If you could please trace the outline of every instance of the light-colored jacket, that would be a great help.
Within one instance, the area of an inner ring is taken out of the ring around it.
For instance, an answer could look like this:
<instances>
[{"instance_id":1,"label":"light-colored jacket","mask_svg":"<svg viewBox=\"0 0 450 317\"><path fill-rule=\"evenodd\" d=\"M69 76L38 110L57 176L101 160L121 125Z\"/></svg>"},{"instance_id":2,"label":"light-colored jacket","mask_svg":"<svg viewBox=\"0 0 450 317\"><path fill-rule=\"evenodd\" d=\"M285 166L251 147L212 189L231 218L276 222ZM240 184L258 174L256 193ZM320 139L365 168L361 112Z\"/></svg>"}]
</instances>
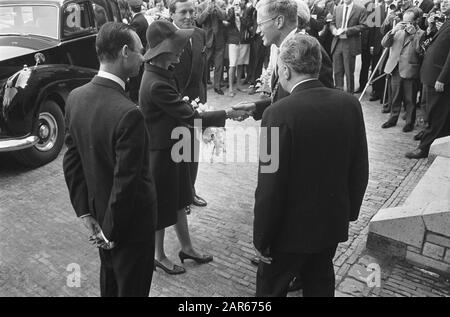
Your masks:
<instances>
[{"instance_id":1,"label":"light-colored jacket","mask_svg":"<svg viewBox=\"0 0 450 317\"><path fill-rule=\"evenodd\" d=\"M389 49L389 56L384 69L384 73L391 74L398 65L401 78L410 79L420 78L420 74L421 58L419 54L420 50L420 46L419 41L425 31L418 29L415 34L407 37L405 30L398 31L393 35L391 30L382 38L382 46Z\"/></svg>"}]
</instances>

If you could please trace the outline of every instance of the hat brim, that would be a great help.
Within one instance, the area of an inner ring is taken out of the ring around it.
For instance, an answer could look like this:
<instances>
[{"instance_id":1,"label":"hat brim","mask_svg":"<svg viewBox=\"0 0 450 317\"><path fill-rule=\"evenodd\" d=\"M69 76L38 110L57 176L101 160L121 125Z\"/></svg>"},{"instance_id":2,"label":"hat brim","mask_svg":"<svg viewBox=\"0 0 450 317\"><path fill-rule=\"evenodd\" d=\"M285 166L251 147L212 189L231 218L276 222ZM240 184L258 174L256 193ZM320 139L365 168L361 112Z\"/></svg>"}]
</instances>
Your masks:
<instances>
[{"instance_id":1,"label":"hat brim","mask_svg":"<svg viewBox=\"0 0 450 317\"><path fill-rule=\"evenodd\" d=\"M179 29L171 36L163 41L158 45L153 48L151 48L145 53L144 58L146 62L164 53L168 53L179 54L186 46L194 31L194 29Z\"/></svg>"}]
</instances>

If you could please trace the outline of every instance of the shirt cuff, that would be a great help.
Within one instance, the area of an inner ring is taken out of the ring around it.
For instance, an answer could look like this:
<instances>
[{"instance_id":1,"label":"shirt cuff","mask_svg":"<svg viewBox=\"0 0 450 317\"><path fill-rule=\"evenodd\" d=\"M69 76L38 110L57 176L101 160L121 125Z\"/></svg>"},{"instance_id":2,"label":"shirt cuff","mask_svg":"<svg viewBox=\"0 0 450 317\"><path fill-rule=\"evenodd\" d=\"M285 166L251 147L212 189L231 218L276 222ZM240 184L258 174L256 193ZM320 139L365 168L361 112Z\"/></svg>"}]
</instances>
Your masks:
<instances>
[{"instance_id":1,"label":"shirt cuff","mask_svg":"<svg viewBox=\"0 0 450 317\"><path fill-rule=\"evenodd\" d=\"M89 216L93 216L89 213L87 213L79 217L81 219Z\"/></svg>"}]
</instances>

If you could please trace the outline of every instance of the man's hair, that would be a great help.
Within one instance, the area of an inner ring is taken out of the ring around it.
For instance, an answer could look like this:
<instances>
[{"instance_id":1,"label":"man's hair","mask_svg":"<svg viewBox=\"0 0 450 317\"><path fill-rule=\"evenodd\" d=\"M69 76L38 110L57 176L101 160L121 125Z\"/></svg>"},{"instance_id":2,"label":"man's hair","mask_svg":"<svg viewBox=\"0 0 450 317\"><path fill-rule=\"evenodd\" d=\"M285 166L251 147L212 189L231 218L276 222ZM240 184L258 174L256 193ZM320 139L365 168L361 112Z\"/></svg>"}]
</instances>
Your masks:
<instances>
[{"instance_id":1,"label":"man's hair","mask_svg":"<svg viewBox=\"0 0 450 317\"><path fill-rule=\"evenodd\" d=\"M184 3L189 1L193 1L191 0L171 0L169 3L169 13L172 14L176 12L176 4L179 3Z\"/></svg>"},{"instance_id":2,"label":"man's hair","mask_svg":"<svg viewBox=\"0 0 450 317\"><path fill-rule=\"evenodd\" d=\"M279 15L283 15L285 18L287 23L291 25L297 25L297 4L295 0L262 0L258 2L256 9L258 11L262 9L267 10L268 14L274 18Z\"/></svg>"},{"instance_id":3,"label":"man's hair","mask_svg":"<svg viewBox=\"0 0 450 317\"><path fill-rule=\"evenodd\" d=\"M96 47L97 55L100 61L107 61L111 62L117 59L120 51L126 44L131 50L135 50L134 43L135 45L134 39L132 34L133 30L131 27L123 23L117 22L106 22L101 28L98 33L96 41Z\"/></svg>"},{"instance_id":4,"label":"man's hair","mask_svg":"<svg viewBox=\"0 0 450 317\"><path fill-rule=\"evenodd\" d=\"M305 74L317 77L321 67L322 57L320 44L314 37L304 34L294 34L296 35L289 36L280 48L280 60L290 68L297 74Z\"/></svg>"}]
</instances>

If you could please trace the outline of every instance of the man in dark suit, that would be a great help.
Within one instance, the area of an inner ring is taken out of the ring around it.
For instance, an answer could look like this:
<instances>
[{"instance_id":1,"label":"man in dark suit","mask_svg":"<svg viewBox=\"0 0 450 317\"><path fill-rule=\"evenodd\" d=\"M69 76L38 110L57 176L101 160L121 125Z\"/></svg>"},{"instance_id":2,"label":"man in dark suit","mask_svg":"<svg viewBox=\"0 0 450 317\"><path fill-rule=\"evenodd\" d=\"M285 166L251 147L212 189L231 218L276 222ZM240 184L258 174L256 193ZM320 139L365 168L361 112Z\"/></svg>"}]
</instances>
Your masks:
<instances>
[{"instance_id":1,"label":"man in dark suit","mask_svg":"<svg viewBox=\"0 0 450 317\"><path fill-rule=\"evenodd\" d=\"M130 25L135 31L138 35L141 41L144 48L144 50L147 46L146 32L148 27L148 23L141 10L143 0L128 0L129 5L132 13L132 17ZM134 102L138 102L140 83L142 78L143 72L143 66L141 66L139 73L137 76L130 78L129 87L130 93L130 97Z\"/></svg>"},{"instance_id":2,"label":"man in dark suit","mask_svg":"<svg viewBox=\"0 0 450 317\"><path fill-rule=\"evenodd\" d=\"M278 48L290 36L298 32L297 27L299 23L299 16L309 16L309 12L305 13L299 12L303 8L309 9L306 7L298 7L295 0L261 0L257 5L258 17L257 15L258 29L262 37L264 45L269 47L274 43ZM271 98L267 98L254 102L244 102L234 106L234 109L239 109L252 111L254 120L260 120L265 109L275 102L289 95L279 84L278 79L278 73L275 69L271 79L272 94ZM332 73L332 62L322 46L320 46L322 55L322 60L320 68L319 80L327 87L334 88ZM301 21L301 24L306 24L310 21Z\"/></svg>"},{"instance_id":3,"label":"man in dark suit","mask_svg":"<svg viewBox=\"0 0 450 317\"><path fill-rule=\"evenodd\" d=\"M195 8L192 0L172 0L169 6L169 10L174 25L180 29L194 29L192 36L180 58L180 62L175 67L174 74L177 81L179 90L182 96L187 96L191 100L199 99L204 105L207 101L207 74L208 70L206 58L206 35L205 31L194 26L194 16ZM195 193L195 183L198 171L198 159L199 153L194 153L192 162L189 164L191 177L193 194L193 204L197 206L203 207L207 205L206 201ZM192 133L192 149L199 149L198 141ZM197 142L197 146L194 146L194 142Z\"/></svg>"},{"instance_id":4,"label":"man in dark suit","mask_svg":"<svg viewBox=\"0 0 450 317\"><path fill-rule=\"evenodd\" d=\"M198 9L200 12L197 19L197 23L206 31L207 49L207 55L208 65L212 65L212 59L214 59L214 91L222 96L224 93L221 88L222 75L223 71L223 63L225 47L225 28L223 22L227 16L225 9L225 4L220 0L208 0L198 5ZM208 77L209 75L209 69L208 71Z\"/></svg>"},{"instance_id":5,"label":"man in dark suit","mask_svg":"<svg viewBox=\"0 0 450 317\"><path fill-rule=\"evenodd\" d=\"M333 65L335 84L337 88L343 90L344 84L344 74L346 79L346 91L350 93L354 93L354 76L356 56L361 53L361 31L365 29L366 12L365 8L353 2L353 0L344 0L344 4L336 7L331 25L331 31L334 36L331 50L333 57Z\"/></svg>"},{"instance_id":6,"label":"man in dark suit","mask_svg":"<svg viewBox=\"0 0 450 317\"><path fill-rule=\"evenodd\" d=\"M412 159L417 159L427 157L431 145L436 138L442 137L450 135L450 0L443 0L441 4L441 12L445 14L446 20L434 37L425 54L421 69L421 82L423 83L428 117L428 126L425 130L420 143L417 149L411 152L406 153L406 157Z\"/></svg>"},{"instance_id":7,"label":"man in dark suit","mask_svg":"<svg viewBox=\"0 0 450 317\"><path fill-rule=\"evenodd\" d=\"M382 36L380 27L386 16L385 4L383 1L373 0L375 1L366 3L366 10L371 13L366 22L367 27L361 31L361 67L359 79L359 89L355 92L359 93L362 92L366 85L368 80L370 67L375 74L373 78L379 77L379 70L375 68L383 52L383 48L381 45ZM374 101L381 99L384 89L385 78L375 81L372 85L372 92L368 101Z\"/></svg>"},{"instance_id":8,"label":"man in dark suit","mask_svg":"<svg viewBox=\"0 0 450 317\"><path fill-rule=\"evenodd\" d=\"M67 132L66 143L68 148L63 161L64 173L72 204L78 217L82 218L89 230L94 243L99 249L101 262L100 277L101 296L148 296L153 273L154 239L156 220L156 194L150 169L149 152L149 138L142 113L125 95L125 83L126 79L137 74L143 61L143 48L138 36L128 25L112 22L104 24L98 34L96 42L97 53L101 64L99 73L91 82L71 92L67 100L66 111Z\"/></svg>"},{"instance_id":9,"label":"man in dark suit","mask_svg":"<svg viewBox=\"0 0 450 317\"><path fill-rule=\"evenodd\" d=\"M286 296L290 280L295 276L299 276L303 282L303 296L334 296L335 279L332 260L338 244L348 239L349 222L357 220L368 180L368 155L364 122L361 107L357 99L341 91L324 87L318 79L321 55L320 45L315 38L297 33L282 45L278 63L278 69L281 86L292 93L265 110L262 121L261 146L277 158L268 162L260 161L257 190L255 196L253 243L261 259L257 272L256 296Z\"/></svg>"}]
</instances>

